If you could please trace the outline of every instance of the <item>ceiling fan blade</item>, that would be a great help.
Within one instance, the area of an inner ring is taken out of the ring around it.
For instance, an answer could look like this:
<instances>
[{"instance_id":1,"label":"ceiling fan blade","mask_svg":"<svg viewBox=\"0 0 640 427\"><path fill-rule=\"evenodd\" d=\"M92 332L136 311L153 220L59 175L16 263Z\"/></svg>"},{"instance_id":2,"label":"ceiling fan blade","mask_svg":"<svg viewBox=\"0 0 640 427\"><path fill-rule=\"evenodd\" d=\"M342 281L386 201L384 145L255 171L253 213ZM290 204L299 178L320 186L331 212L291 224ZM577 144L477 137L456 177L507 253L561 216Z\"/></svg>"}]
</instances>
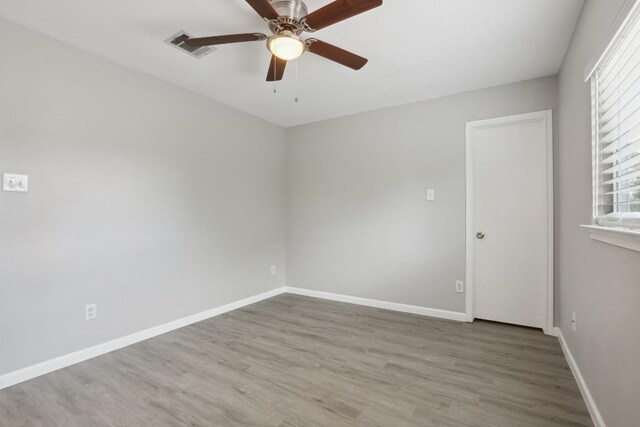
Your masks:
<instances>
[{"instance_id":1,"label":"ceiling fan blade","mask_svg":"<svg viewBox=\"0 0 640 427\"><path fill-rule=\"evenodd\" d=\"M218 45L224 44L245 42L265 40L268 37L264 34L258 33L247 33L241 34L227 35L187 39L184 43L193 48L197 48L205 46Z\"/></svg>"},{"instance_id":2,"label":"ceiling fan blade","mask_svg":"<svg viewBox=\"0 0 640 427\"><path fill-rule=\"evenodd\" d=\"M278 18L279 16L278 12L276 11L268 0L246 0L249 5L263 18L269 20L273 20Z\"/></svg>"},{"instance_id":3,"label":"ceiling fan blade","mask_svg":"<svg viewBox=\"0 0 640 427\"><path fill-rule=\"evenodd\" d=\"M278 81L282 80L287 63L287 61L276 57L277 56L273 55L272 56L268 73L266 80L269 82L274 81Z\"/></svg>"},{"instance_id":4,"label":"ceiling fan blade","mask_svg":"<svg viewBox=\"0 0 640 427\"><path fill-rule=\"evenodd\" d=\"M325 42L315 39L308 39L306 42L308 51L315 54L353 69L358 70L365 66L369 60L367 59Z\"/></svg>"},{"instance_id":5,"label":"ceiling fan blade","mask_svg":"<svg viewBox=\"0 0 640 427\"><path fill-rule=\"evenodd\" d=\"M313 12L305 17L304 21L312 31L316 31L367 11L382 5L383 0L336 0L331 3Z\"/></svg>"}]
</instances>

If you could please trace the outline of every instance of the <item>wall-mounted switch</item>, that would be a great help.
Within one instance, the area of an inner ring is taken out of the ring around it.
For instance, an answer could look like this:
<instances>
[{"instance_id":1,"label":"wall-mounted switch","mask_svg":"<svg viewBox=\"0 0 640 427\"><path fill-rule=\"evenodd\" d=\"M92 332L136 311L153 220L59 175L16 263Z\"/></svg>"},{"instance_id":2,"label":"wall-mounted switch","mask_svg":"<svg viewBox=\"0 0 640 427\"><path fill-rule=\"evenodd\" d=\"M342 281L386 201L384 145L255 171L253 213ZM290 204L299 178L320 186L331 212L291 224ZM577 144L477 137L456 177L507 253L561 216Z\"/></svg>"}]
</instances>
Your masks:
<instances>
[{"instance_id":1,"label":"wall-mounted switch","mask_svg":"<svg viewBox=\"0 0 640 427\"><path fill-rule=\"evenodd\" d=\"M96 318L97 316L97 304L88 304L86 305L85 306L85 320L91 320Z\"/></svg>"},{"instance_id":2,"label":"wall-mounted switch","mask_svg":"<svg viewBox=\"0 0 640 427\"><path fill-rule=\"evenodd\" d=\"M3 173L3 191L16 192L28 192L28 175L23 175Z\"/></svg>"},{"instance_id":3,"label":"wall-mounted switch","mask_svg":"<svg viewBox=\"0 0 640 427\"><path fill-rule=\"evenodd\" d=\"M427 201L434 201L435 199L435 190L433 189L428 189L427 192Z\"/></svg>"},{"instance_id":4,"label":"wall-mounted switch","mask_svg":"<svg viewBox=\"0 0 640 427\"><path fill-rule=\"evenodd\" d=\"M271 275L275 275L276 273L276 265L272 265L271 268Z\"/></svg>"},{"instance_id":5,"label":"wall-mounted switch","mask_svg":"<svg viewBox=\"0 0 640 427\"><path fill-rule=\"evenodd\" d=\"M457 293L463 293L464 291L464 282L462 281L456 281L455 285L455 289Z\"/></svg>"}]
</instances>

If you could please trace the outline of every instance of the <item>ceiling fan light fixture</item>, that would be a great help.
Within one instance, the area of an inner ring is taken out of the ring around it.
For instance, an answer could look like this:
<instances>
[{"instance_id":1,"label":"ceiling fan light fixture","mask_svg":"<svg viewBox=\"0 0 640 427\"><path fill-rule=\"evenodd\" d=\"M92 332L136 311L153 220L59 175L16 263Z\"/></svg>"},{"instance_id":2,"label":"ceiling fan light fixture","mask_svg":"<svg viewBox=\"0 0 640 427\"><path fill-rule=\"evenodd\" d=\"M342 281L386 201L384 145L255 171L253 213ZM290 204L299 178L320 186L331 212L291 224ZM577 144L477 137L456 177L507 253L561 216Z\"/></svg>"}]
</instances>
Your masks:
<instances>
[{"instance_id":1,"label":"ceiling fan light fixture","mask_svg":"<svg viewBox=\"0 0 640 427\"><path fill-rule=\"evenodd\" d=\"M307 51L313 54L355 70L360 70L369 60L333 45L314 38L306 39L299 37L303 33L312 33L316 31L361 14L382 5L384 0L333 0L328 4L310 14L303 0L245 0L248 4L268 25L269 29L273 35L269 37L262 33L245 33L193 38L188 38L183 42L187 48L195 51L204 47L236 43L260 41L266 40L266 46L271 54L269 69L266 81L271 82L282 80L288 61L296 59Z\"/></svg>"},{"instance_id":2,"label":"ceiling fan light fixture","mask_svg":"<svg viewBox=\"0 0 640 427\"><path fill-rule=\"evenodd\" d=\"M288 61L298 58L305 52L305 44L303 40L294 34L289 32L283 32L269 37L267 41L267 47L273 55L280 59Z\"/></svg>"}]
</instances>

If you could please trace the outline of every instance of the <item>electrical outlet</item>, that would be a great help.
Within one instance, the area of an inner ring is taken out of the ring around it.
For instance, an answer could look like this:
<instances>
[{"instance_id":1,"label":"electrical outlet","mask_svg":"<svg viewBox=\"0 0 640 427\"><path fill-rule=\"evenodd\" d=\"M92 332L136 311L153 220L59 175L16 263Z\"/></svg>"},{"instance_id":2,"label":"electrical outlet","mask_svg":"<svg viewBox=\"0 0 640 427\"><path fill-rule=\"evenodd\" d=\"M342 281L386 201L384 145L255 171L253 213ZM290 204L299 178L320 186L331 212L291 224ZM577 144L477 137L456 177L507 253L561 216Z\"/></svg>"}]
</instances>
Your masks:
<instances>
[{"instance_id":1,"label":"electrical outlet","mask_svg":"<svg viewBox=\"0 0 640 427\"><path fill-rule=\"evenodd\" d=\"M464 282L462 281L456 281L455 286L455 291L458 293L463 293L464 291Z\"/></svg>"},{"instance_id":2,"label":"electrical outlet","mask_svg":"<svg viewBox=\"0 0 640 427\"><path fill-rule=\"evenodd\" d=\"M271 268L271 275L276 275L276 265L272 265Z\"/></svg>"},{"instance_id":3,"label":"electrical outlet","mask_svg":"<svg viewBox=\"0 0 640 427\"><path fill-rule=\"evenodd\" d=\"M426 195L427 202L428 201L434 201L435 199L435 190L433 189L428 189Z\"/></svg>"},{"instance_id":4,"label":"electrical outlet","mask_svg":"<svg viewBox=\"0 0 640 427\"><path fill-rule=\"evenodd\" d=\"M572 311L571 324L573 331L575 331L577 330L576 317L576 313Z\"/></svg>"},{"instance_id":5,"label":"electrical outlet","mask_svg":"<svg viewBox=\"0 0 640 427\"><path fill-rule=\"evenodd\" d=\"M86 305L85 306L85 320L91 320L96 318L97 316L97 304L88 304Z\"/></svg>"},{"instance_id":6,"label":"electrical outlet","mask_svg":"<svg viewBox=\"0 0 640 427\"><path fill-rule=\"evenodd\" d=\"M3 173L3 191L14 192L28 192L28 175L23 175Z\"/></svg>"}]
</instances>

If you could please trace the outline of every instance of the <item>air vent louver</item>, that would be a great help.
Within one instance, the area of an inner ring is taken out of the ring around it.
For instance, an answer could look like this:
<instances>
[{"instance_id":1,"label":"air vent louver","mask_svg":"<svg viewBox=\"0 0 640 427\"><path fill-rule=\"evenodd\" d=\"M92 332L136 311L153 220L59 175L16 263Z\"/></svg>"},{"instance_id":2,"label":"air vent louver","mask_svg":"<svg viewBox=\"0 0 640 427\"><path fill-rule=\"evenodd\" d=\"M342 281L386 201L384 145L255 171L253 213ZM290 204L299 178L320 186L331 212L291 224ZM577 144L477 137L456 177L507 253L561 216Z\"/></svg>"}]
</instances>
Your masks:
<instances>
[{"instance_id":1,"label":"air vent louver","mask_svg":"<svg viewBox=\"0 0 640 427\"><path fill-rule=\"evenodd\" d=\"M217 49L212 46L207 46L198 48L194 48L189 46L184 42L192 36L184 31L180 31L169 38L165 40L165 43L171 45L195 58L201 58L215 51Z\"/></svg>"}]
</instances>

